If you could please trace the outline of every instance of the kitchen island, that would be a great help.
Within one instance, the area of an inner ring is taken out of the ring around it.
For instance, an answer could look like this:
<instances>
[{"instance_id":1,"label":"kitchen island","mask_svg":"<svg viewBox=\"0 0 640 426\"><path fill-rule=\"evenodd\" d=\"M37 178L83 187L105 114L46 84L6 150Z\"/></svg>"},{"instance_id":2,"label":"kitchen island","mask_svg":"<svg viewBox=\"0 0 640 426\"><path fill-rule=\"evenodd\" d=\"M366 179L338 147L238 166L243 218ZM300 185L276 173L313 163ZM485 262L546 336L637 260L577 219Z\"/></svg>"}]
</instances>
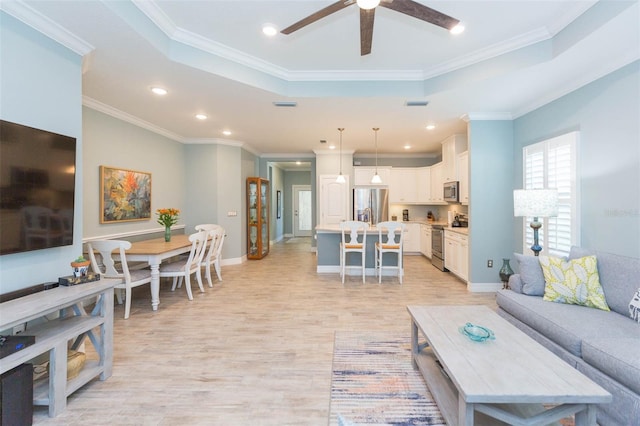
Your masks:
<instances>
[{"instance_id":1,"label":"kitchen island","mask_svg":"<svg viewBox=\"0 0 640 426\"><path fill-rule=\"evenodd\" d=\"M341 231L339 225L319 225L316 227L317 249L317 273L340 273L340 253ZM376 276L375 261L375 244L378 240L378 231L377 227L373 226L367 229L365 263L366 275L372 276ZM361 264L360 255L353 254L347 256L347 265L351 265L358 268ZM390 254L386 254L384 260L384 265L392 266L397 264L397 256ZM352 273L350 268L347 268L346 275L361 275L361 270L357 271L354 269ZM396 275L396 271L391 270L383 271L383 275Z\"/></svg>"}]
</instances>

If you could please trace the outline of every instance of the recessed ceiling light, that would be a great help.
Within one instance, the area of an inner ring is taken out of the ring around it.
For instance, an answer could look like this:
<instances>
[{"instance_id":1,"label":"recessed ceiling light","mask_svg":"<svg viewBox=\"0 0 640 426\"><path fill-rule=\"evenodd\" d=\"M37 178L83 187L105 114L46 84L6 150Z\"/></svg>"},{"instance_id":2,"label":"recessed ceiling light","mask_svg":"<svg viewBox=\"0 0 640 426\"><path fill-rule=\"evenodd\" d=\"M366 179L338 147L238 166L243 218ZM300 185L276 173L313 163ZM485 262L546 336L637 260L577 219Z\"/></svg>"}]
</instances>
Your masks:
<instances>
[{"instance_id":1,"label":"recessed ceiling light","mask_svg":"<svg viewBox=\"0 0 640 426\"><path fill-rule=\"evenodd\" d=\"M450 33L453 34L458 34L462 33L465 29L464 25L460 22L457 25L450 29Z\"/></svg>"},{"instance_id":2,"label":"recessed ceiling light","mask_svg":"<svg viewBox=\"0 0 640 426\"><path fill-rule=\"evenodd\" d=\"M330 144L329 149L334 150L335 149L335 145L331 145Z\"/></svg>"},{"instance_id":3,"label":"recessed ceiling light","mask_svg":"<svg viewBox=\"0 0 640 426\"><path fill-rule=\"evenodd\" d=\"M206 120L208 118L207 115L203 114L196 114L195 117L199 120Z\"/></svg>"},{"instance_id":4,"label":"recessed ceiling light","mask_svg":"<svg viewBox=\"0 0 640 426\"><path fill-rule=\"evenodd\" d=\"M430 124L426 126L426 128L427 130L431 130L435 129L436 126L432 124Z\"/></svg>"},{"instance_id":5,"label":"recessed ceiling light","mask_svg":"<svg viewBox=\"0 0 640 426\"><path fill-rule=\"evenodd\" d=\"M296 165L301 165L301 162L300 161L296 161Z\"/></svg>"},{"instance_id":6,"label":"recessed ceiling light","mask_svg":"<svg viewBox=\"0 0 640 426\"><path fill-rule=\"evenodd\" d=\"M154 94L163 96L164 95L165 95L169 92L165 89L160 87L152 87L151 90Z\"/></svg>"},{"instance_id":7,"label":"recessed ceiling light","mask_svg":"<svg viewBox=\"0 0 640 426\"><path fill-rule=\"evenodd\" d=\"M230 136L232 133L232 132L228 130L224 130L222 133L226 136Z\"/></svg>"},{"instance_id":8,"label":"recessed ceiling light","mask_svg":"<svg viewBox=\"0 0 640 426\"><path fill-rule=\"evenodd\" d=\"M267 23L263 25L262 30L263 34L269 37L271 37L275 36L278 32L278 31L275 25Z\"/></svg>"},{"instance_id":9,"label":"recessed ceiling light","mask_svg":"<svg viewBox=\"0 0 640 426\"><path fill-rule=\"evenodd\" d=\"M411 145L407 144L405 146L404 144L404 149L407 150L411 149Z\"/></svg>"}]
</instances>

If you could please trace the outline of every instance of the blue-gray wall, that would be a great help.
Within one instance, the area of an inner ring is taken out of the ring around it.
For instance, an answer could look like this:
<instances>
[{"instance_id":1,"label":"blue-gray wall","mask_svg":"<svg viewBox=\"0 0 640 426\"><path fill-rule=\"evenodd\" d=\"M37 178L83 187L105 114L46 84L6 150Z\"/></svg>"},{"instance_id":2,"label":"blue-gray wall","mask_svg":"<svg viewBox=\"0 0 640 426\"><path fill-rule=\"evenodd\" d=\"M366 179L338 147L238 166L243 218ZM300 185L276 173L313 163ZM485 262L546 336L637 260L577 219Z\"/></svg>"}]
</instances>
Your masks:
<instances>
[{"instance_id":1,"label":"blue-gray wall","mask_svg":"<svg viewBox=\"0 0 640 426\"><path fill-rule=\"evenodd\" d=\"M10 121L76 138L76 189L74 215L74 243L70 246L0 256L0 294L49 281L57 281L58 277L70 274L69 262L82 253L82 216L83 169L82 160L83 147L81 98L82 94L81 57L10 16L0 10L0 118Z\"/></svg>"},{"instance_id":2,"label":"blue-gray wall","mask_svg":"<svg viewBox=\"0 0 640 426\"><path fill-rule=\"evenodd\" d=\"M83 238L118 238L120 234L140 233L161 231L162 227L156 220L155 210L159 208L177 208L181 210L178 225L190 223L186 215L191 211L186 208L185 198L190 193L183 189L192 187L186 181L185 147L181 143L90 108L84 107L82 123L83 127L84 152L82 157L83 169L83 201L82 206ZM151 173L151 202L152 214L149 220L104 224L100 224L100 176L99 169L100 165Z\"/></svg>"},{"instance_id":3,"label":"blue-gray wall","mask_svg":"<svg viewBox=\"0 0 640 426\"><path fill-rule=\"evenodd\" d=\"M580 199L581 246L633 257L640 257L640 60L629 65L530 113L516 120L514 124L515 147L513 160L516 166L513 175L516 188L522 188L522 147L577 129L580 133L578 147L578 167ZM522 242L521 219L517 219L513 235L515 251L521 252Z\"/></svg>"},{"instance_id":4,"label":"blue-gray wall","mask_svg":"<svg viewBox=\"0 0 640 426\"><path fill-rule=\"evenodd\" d=\"M513 125L512 121L477 121L471 120L468 125L469 157L469 220L470 224L469 243L469 281L473 283L499 283L498 272L501 258L510 258L513 251L512 231L513 215ZM495 262L493 268L487 268L489 258Z\"/></svg>"}]
</instances>

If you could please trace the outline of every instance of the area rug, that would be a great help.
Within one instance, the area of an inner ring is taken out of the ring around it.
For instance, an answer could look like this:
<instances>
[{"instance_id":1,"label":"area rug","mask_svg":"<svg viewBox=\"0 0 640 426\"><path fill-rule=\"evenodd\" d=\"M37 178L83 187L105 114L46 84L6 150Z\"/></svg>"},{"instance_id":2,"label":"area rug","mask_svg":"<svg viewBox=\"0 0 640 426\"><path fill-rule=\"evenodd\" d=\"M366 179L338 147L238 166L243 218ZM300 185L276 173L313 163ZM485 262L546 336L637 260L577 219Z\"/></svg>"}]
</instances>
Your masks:
<instances>
[{"instance_id":1,"label":"area rug","mask_svg":"<svg viewBox=\"0 0 640 426\"><path fill-rule=\"evenodd\" d=\"M360 332L335 332L329 426L389 425L399 426L420 425L442 425L446 424L420 372L412 366L410 336ZM574 419L570 417L553 424L560 426L574 426ZM479 421L482 424L504 424L488 418L488 422Z\"/></svg>"},{"instance_id":2,"label":"area rug","mask_svg":"<svg viewBox=\"0 0 640 426\"><path fill-rule=\"evenodd\" d=\"M419 371L412 366L409 336L395 336L387 334L344 332L336 332L335 338L332 374L330 420L329 424L333 426L372 425L444 425L445 423Z\"/></svg>"}]
</instances>

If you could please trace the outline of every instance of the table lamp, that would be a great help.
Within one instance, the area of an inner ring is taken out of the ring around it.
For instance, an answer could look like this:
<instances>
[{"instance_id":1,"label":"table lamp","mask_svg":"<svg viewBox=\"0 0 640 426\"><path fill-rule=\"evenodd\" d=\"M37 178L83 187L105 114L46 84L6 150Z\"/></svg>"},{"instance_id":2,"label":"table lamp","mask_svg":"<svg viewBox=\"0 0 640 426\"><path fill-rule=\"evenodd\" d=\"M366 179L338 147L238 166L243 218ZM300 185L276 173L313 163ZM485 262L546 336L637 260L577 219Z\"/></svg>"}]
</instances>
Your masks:
<instances>
[{"instance_id":1,"label":"table lamp","mask_svg":"<svg viewBox=\"0 0 640 426\"><path fill-rule=\"evenodd\" d=\"M520 190L514 190L514 217L534 217L530 225L534 232L534 242L531 248L536 257L543 248L539 245L538 235L538 231L543 224L537 220L540 218L547 217L554 217L558 215L558 191L555 189L533 189L529 190L524 189Z\"/></svg>"}]
</instances>

